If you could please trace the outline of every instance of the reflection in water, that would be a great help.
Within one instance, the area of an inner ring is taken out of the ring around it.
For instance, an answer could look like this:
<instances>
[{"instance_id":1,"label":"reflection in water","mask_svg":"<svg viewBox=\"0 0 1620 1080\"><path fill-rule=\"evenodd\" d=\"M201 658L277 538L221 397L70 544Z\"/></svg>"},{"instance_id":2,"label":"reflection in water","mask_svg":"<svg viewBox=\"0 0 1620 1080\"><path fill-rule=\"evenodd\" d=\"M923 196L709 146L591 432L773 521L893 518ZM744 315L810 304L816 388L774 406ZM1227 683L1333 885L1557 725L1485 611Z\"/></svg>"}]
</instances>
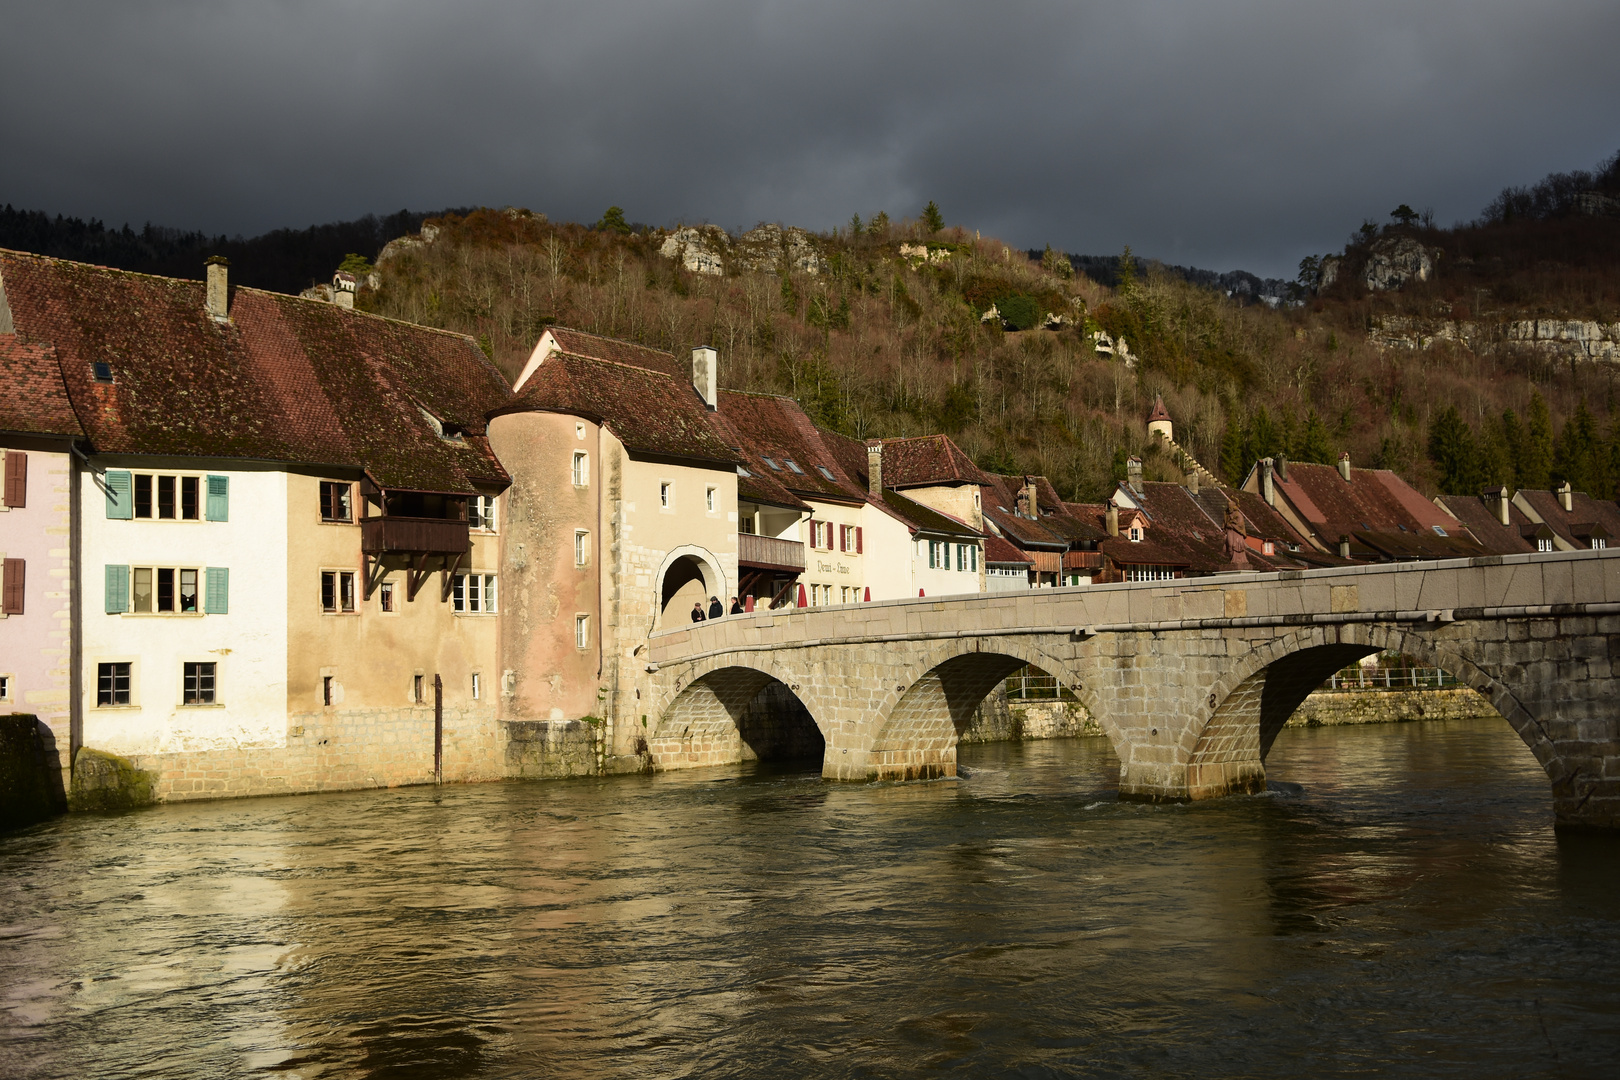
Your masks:
<instances>
[{"instance_id":1,"label":"reflection in water","mask_svg":"<svg viewBox=\"0 0 1620 1080\"><path fill-rule=\"evenodd\" d=\"M1529 753L1499 720L1285 731L1271 753L1272 794L1182 806L1119 804L1116 763L1101 739L963 748L964 780L921 784L831 785L810 772L726 771L549 783L518 783L172 806L116 817L73 817L0 840L0 1076L532 1077L1017 1075L1322 1076L1375 1074L1608 1076L1620 1041L1620 857L1611 837L1553 837L1547 782Z\"/></svg>"}]
</instances>

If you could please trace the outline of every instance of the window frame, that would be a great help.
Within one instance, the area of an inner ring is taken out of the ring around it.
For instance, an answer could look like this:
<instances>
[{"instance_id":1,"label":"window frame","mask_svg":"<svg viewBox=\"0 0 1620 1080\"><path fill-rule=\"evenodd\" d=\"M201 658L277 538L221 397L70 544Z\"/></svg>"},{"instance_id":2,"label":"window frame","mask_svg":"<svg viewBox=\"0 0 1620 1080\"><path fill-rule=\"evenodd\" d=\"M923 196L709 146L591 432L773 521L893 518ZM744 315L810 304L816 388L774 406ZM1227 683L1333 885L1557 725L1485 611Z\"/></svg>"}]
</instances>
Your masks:
<instances>
[{"instance_id":1,"label":"window frame","mask_svg":"<svg viewBox=\"0 0 1620 1080\"><path fill-rule=\"evenodd\" d=\"M134 708L139 706L138 687L138 665L134 659L97 660L96 699L96 709ZM107 678L114 679L111 690L103 690ZM121 677L124 684L121 691L117 688L117 680ZM102 700L107 693L111 695L114 700ZM116 700L120 692L124 700Z\"/></svg>"},{"instance_id":2,"label":"window frame","mask_svg":"<svg viewBox=\"0 0 1620 1080\"><path fill-rule=\"evenodd\" d=\"M15 702L15 676L8 672L0 672L0 703L11 704Z\"/></svg>"},{"instance_id":3,"label":"window frame","mask_svg":"<svg viewBox=\"0 0 1620 1080\"><path fill-rule=\"evenodd\" d=\"M712 514L717 512L717 487L709 484L706 488L705 502L707 513Z\"/></svg>"},{"instance_id":4,"label":"window frame","mask_svg":"<svg viewBox=\"0 0 1620 1080\"><path fill-rule=\"evenodd\" d=\"M575 648L581 650L590 648L590 616L586 613L575 613Z\"/></svg>"},{"instance_id":5,"label":"window frame","mask_svg":"<svg viewBox=\"0 0 1620 1080\"><path fill-rule=\"evenodd\" d=\"M453 614L465 616L499 615L499 598L498 573L488 573L480 571L463 571L456 574L452 579L451 600ZM468 585L469 579L478 579L476 598Z\"/></svg>"},{"instance_id":6,"label":"window frame","mask_svg":"<svg viewBox=\"0 0 1620 1080\"><path fill-rule=\"evenodd\" d=\"M470 530L494 535L498 530L498 513L496 505L497 496L481 494L472 495L467 501L467 511Z\"/></svg>"},{"instance_id":7,"label":"window frame","mask_svg":"<svg viewBox=\"0 0 1620 1080\"><path fill-rule=\"evenodd\" d=\"M332 524L355 524L353 484L349 482L321 480L319 484L321 522ZM335 503L340 503L344 516L336 516L333 512Z\"/></svg>"},{"instance_id":8,"label":"window frame","mask_svg":"<svg viewBox=\"0 0 1620 1080\"><path fill-rule=\"evenodd\" d=\"M587 451L581 450L574 450L571 455L570 478L572 486L579 488L589 487L590 480L589 455Z\"/></svg>"},{"instance_id":9,"label":"window frame","mask_svg":"<svg viewBox=\"0 0 1620 1080\"><path fill-rule=\"evenodd\" d=\"M332 569L321 569L320 574L320 597L322 613L329 615L346 615L358 613L357 572L352 570ZM328 603L329 585L332 602Z\"/></svg>"},{"instance_id":10,"label":"window frame","mask_svg":"<svg viewBox=\"0 0 1620 1080\"><path fill-rule=\"evenodd\" d=\"M219 701L218 686L218 661L182 661L181 695L180 708L196 708L217 707L223 703ZM191 700L193 679L196 680L196 694L200 700ZM206 690L202 685L205 678L207 683Z\"/></svg>"},{"instance_id":11,"label":"window frame","mask_svg":"<svg viewBox=\"0 0 1620 1080\"><path fill-rule=\"evenodd\" d=\"M659 480L659 489L660 511L672 511L674 507L674 482L670 480Z\"/></svg>"},{"instance_id":12,"label":"window frame","mask_svg":"<svg viewBox=\"0 0 1620 1080\"><path fill-rule=\"evenodd\" d=\"M575 529L574 534L574 568L584 568L590 566L590 531L583 529Z\"/></svg>"},{"instance_id":13,"label":"window frame","mask_svg":"<svg viewBox=\"0 0 1620 1080\"><path fill-rule=\"evenodd\" d=\"M128 564L128 574L126 606L122 614L142 616L199 616L207 614L206 587L208 567L200 567L154 564ZM143 610L137 606L137 580L141 572L150 573L149 609ZM193 608L182 608L181 602L184 574L194 574ZM163 578L165 574L170 575L168 584L171 606L167 609L160 606L163 593Z\"/></svg>"}]
</instances>

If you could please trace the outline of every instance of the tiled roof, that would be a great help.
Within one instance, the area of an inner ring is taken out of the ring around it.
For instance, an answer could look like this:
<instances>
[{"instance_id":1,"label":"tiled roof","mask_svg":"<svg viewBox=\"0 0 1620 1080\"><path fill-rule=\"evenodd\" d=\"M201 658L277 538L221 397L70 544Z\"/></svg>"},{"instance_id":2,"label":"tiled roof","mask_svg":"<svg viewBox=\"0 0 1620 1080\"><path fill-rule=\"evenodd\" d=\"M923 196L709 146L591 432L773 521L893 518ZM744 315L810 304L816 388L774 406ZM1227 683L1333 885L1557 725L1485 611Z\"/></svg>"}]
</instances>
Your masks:
<instances>
[{"instance_id":1,"label":"tiled roof","mask_svg":"<svg viewBox=\"0 0 1620 1080\"><path fill-rule=\"evenodd\" d=\"M1147 419L1148 424L1159 421L1170 421L1171 418L1163 402L1162 395L1156 395L1154 405Z\"/></svg>"},{"instance_id":2,"label":"tiled roof","mask_svg":"<svg viewBox=\"0 0 1620 1080\"><path fill-rule=\"evenodd\" d=\"M1524 535L1524 526L1532 524L1526 516L1509 502L1510 524L1502 526L1496 508L1477 496L1439 496L1439 502L1457 518L1457 523L1466 528L1489 554L1514 554L1536 551L1536 544Z\"/></svg>"},{"instance_id":3,"label":"tiled roof","mask_svg":"<svg viewBox=\"0 0 1620 1080\"><path fill-rule=\"evenodd\" d=\"M781 396L722 390L715 416L722 430L730 434L729 444L738 448L750 471L775 482L797 496L851 503L866 501L865 485L847 476L832 450L795 400Z\"/></svg>"},{"instance_id":4,"label":"tiled roof","mask_svg":"<svg viewBox=\"0 0 1620 1080\"><path fill-rule=\"evenodd\" d=\"M1033 565L1032 560L1021 550L1000 537L990 536L985 538L984 557L986 563L999 564Z\"/></svg>"},{"instance_id":5,"label":"tiled roof","mask_svg":"<svg viewBox=\"0 0 1620 1080\"><path fill-rule=\"evenodd\" d=\"M935 435L883 440L883 470L885 485L896 488L958 484L965 483L982 484L991 482L990 475L977 467L966 454L946 435Z\"/></svg>"},{"instance_id":6,"label":"tiled roof","mask_svg":"<svg viewBox=\"0 0 1620 1080\"><path fill-rule=\"evenodd\" d=\"M511 403L492 412L491 416L518 411L550 411L580 416L605 425L633 454L735 465L740 460L689 383L654 370L568 354L553 354L541 364Z\"/></svg>"},{"instance_id":7,"label":"tiled roof","mask_svg":"<svg viewBox=\"0 0 1620 1080\"><path fill-rule=\"evenodd\" d=\"M79 436L83 431L72 408L54 352L50 347L23 343L13 334L0 335L0 430L36 434Z\"/></svg>"},{"instance_id":8,"label":"tiled roof","mask_svg":"<svg viewBox=\"0 0 1620 1080\"><path fill-rule=\"evenodd\" d=\"M561 351L568 354L660 371L669 375L690 378L690 367L680 363L673 354L649 347L559 326L552 326L547 329Z\"/></svg>"},{"instance_id":9,"label":"tiled roof","mask_svg":"<svg viewBox=\"0 0 1620 1080\"><path fill-rule=\"evenodd\" d=\"M0 276L20 339L53 347L70 399L96 452L211 457L363 468L384 488L470 493L474 481L504 484L508 477L484 441L484 413L509 399L505 381L471 338L247 287L233 290L228 323L216 323L204 310L204 283L144 275L10 252L0 252ZM465 432L460 439L442 439L424 412ZM95 379L95 363L110 365L112 383Z\"/></svg>"},{"instance_id":10,"label":"tiled roof","mask_svg":"<svg viewBox=\"0 0 1620 1080\"><path fill-rule=\"evenodd\" d=\"M892 489L885 489L883 496L883 505L916 531L928 532L956 536L979 538L982 534L965 523L908 498Z\"/></svg>"},{"instance_id":11,"label":"tiled roof","mask_svg":"<svg viewBox=\"0 0 1620 1080\"><path fill-rule=\"evenodd\" d=\"M1593 525L1601 525L1608 537L1620 536L1620 504L1597 499L1583 492L1573 492L1571 497L1572 509L1567 512L1563 510L1557 492L1545 490L1523 490L1518 493L1544 522L1562 539L1580 549L1589 548Z\"/></svg>"},{"instance_id":12,"label":"tiled roof","mask_svg":"<svg viewBox=\"0 0 1620 1080\"><path fill-rule=\"evenodd\" d=\"M1389 470L1352 469L1348 483L1334 466L1289 463L1287 480L1274 479L1279 496L1287 499L1316 533L1316 540L1331 550L1340 537L1364 532L1406 535L1409 539L1400 545L1410 558L1455 558L1460 550L1448 533L1456 521ZM1433 532L1434 525L1447 530L1447 537ZM1471 554L1482 553L1476 544Z\"/></svg>"},{"instance_id":13,"label":"tiled roof","mask_svg":"<svg viewBox=\"0 0 1620 1080\"><path fill-rule=\"evenodd\" d=\"M1225 520L1226 494L1218 490L1194 494L1181 484L1145 481L1135 498L1143 505L1148 524L1141 542L1132 542L1125 536L1105 541L1098 547L1116 561L1184 566L1193 573L1213 573L1234 569L1227 552ZM1251 545L1246 553L1249 570L1296 569L1299 564L1286 549L1276 547L1270 556ZM1256 529L1240 501L1248 536L1260 539L1287 542L1287 538ZM1127 511L1121 512L1121 529L1125 530Z\"/></svg>"}]
</instances>

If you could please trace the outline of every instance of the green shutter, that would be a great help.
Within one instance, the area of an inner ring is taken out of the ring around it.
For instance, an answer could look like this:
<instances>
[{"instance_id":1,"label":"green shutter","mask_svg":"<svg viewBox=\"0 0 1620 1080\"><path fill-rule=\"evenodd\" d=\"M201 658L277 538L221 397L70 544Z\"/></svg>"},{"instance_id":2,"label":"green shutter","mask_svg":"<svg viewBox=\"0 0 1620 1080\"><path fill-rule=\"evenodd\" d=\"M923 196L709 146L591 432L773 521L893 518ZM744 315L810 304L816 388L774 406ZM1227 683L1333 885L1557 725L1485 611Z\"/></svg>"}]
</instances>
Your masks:
<instances>
[{"instance_id":1,"label":"green shutter","mask_svg":"<svg viewBox=\"0 0 1620 1080\"><path fill-rule=\"evenodd\" d=\"M228 614L228 604L229 572L228 568L209 567L206 571L206 586L204 608L205 614Z\"/></svg>"},{"instance_id":2,"label":"green shutter","mask_svg":"<svg viewBox=\"0 0 1620 1080\"><path fill-rule=\"evenodd\" d=\"M107 564L105 568L105 612L109 614L128 612L129 596L130 566ZM126 483L129 476L125 473Z\"/></svg>"},{"instance_id":3,"label":"green shutter","mask_svg":"<svg viewBox=\"0 0 1620 1080\"><path fill-rule=\"evenodd\" d=\"M118 470L108 470L104 477L106 488L106 517L110 519L131 519L133 515L132 490L132 479L130 471Z\"/></svg>"},{"instance_id":4,"label":"green shutter","mask_svg":"<svg viewBox=\"0 0 1620 1080\"><path fill-rule=\"evenodd\" d=\"M206 519L210 521L228 521L228 507L229 477L220 475L207 475Z\"/></svg>"}]
</instances>

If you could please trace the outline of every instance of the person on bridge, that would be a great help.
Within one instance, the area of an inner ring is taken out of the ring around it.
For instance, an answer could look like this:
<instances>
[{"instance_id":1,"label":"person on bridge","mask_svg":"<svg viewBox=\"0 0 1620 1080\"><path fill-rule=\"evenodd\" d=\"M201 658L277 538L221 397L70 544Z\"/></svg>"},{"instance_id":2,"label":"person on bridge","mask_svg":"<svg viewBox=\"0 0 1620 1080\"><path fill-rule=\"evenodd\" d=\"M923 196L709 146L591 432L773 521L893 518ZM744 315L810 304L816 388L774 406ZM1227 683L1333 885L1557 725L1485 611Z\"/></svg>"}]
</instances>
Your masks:
<instances>
[{"instance_id":1,"label":"person on bridge","mask_svg":"<svg viewBox=\"0 0 1620 1080\"><path fill-rule=\"evenodd\" d=\"M745 613L745 608L737 596L732 596L729 614L735 615Z\"/></svg>"},{"instance_id":2,"label":"person on bridge","mask_svg":"<svg viewBox=\"0 0 1620 1080\"><path fill-rule=\"evenodd\" d=\"M693 623L705 621L705 615L700 601L694 603L690 616Z\"/></svg>"},{"instance_id":3,"label":"person on bridge","mask_svg":"<svg viewBox=\"0 0 1620 1080\"><path fill-rule=\"evenodd\" d=\"M717 596L711 596L710 603L707 613L708 620L719 619L723 617L725 613L724 608Z\"/></svg>"}]
</instances>

